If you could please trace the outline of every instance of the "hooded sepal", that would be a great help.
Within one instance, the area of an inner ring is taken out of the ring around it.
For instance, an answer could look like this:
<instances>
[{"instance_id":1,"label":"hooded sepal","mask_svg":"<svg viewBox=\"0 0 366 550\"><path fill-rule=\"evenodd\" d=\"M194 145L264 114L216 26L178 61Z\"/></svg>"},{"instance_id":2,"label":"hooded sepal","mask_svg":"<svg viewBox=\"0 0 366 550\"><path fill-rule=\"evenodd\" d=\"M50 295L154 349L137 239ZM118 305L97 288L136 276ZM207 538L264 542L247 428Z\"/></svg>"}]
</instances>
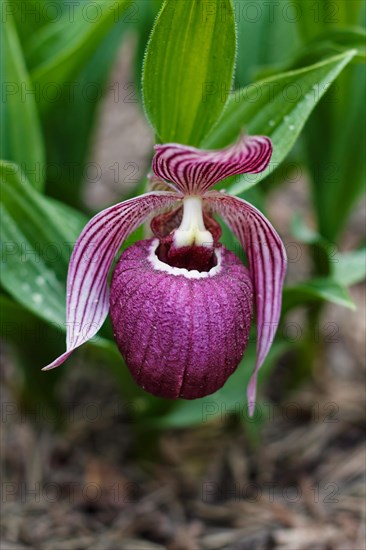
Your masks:
<instances>
[{"instance_id":1,"label":"hooded sepal","mask_svg":"<svg viewBox=\"0 0 366 550\"><path fill-rule=\"evenodd\" d=\"M257 173L263 171L269 163L272 153L272 145L269 138L262 136L241 136L235 144L221 150L202 150L192 147L173 143L155 146L156 153L153 159L153 170L157 177L172 183L184 194L198 195L202 194L218 182L230 176L246 173Z\"/></svg>"}]
</instances>

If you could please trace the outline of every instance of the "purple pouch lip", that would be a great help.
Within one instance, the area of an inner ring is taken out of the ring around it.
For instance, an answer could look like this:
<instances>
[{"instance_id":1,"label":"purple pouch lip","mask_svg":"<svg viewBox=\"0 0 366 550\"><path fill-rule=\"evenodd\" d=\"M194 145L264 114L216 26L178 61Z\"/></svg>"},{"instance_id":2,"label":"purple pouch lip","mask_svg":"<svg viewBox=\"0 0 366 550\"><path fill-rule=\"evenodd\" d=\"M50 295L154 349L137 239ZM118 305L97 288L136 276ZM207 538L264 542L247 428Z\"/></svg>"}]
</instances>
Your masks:
<instances>
[{"instance_id":1,"label":"purple pouch lip","mask_svg":"<svg viewBox=\"0 0 366 550\"><path fill-rule=\"evenodd\" d=\"M148 392L160 397L194 399L213 393L221 387L237 367L247 346L251 324L253 296L252 285L248 271L236 256L225 248L220 246L218 263L211 270L204 272L169 266L163 267L155 254L160 242L156 238L131 245L121 256L113 273L110 297L110 312L115 340L135 381Z\"/></svg>"}]
</instances>

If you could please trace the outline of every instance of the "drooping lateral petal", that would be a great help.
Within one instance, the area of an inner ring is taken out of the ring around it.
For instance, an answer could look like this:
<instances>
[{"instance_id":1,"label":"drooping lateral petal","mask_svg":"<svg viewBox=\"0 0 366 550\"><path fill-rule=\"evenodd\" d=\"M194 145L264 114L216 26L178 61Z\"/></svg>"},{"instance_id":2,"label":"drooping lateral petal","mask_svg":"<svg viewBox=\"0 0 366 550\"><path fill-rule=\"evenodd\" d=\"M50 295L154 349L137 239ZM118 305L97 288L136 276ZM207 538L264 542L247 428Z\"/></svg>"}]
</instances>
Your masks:
<instances>
[{"instance_id":1,"label":"drooping lateral petal","mask_svg":"<svg viewBox=\"0 0 366 550\"><path fill-rule=\"evenodd\" d=\"M233 232L240 242L247 255L249 263L249 269L252 279L255 299L257 326L257 356L256 365L248 387L248 400L250 415L254 411L256 392L256 381L258 371L265 359L274 338L281 312L282 291L287 262L285 248L279 236L267 219L254 207L242 199L216 192L209 192L204 198L226 221Z\"/></svg>"},{"instance_id":2,"label":"drooping lateral petal","mask_svg":"<svg viewBox=\"0 0 366 550\"><path fill-rule=\"evenodd\" d=\"M233 175L245 173L257 173L263 171L269 163L272 153L272 145L269 138L262 136L241 136L239 140L233 145L221 150L202 150L192 147L173 143L155 146L156 153L153 159L153 169L156 176L173 183L183 194L201 194L223 179Z\"/></svg>"},{"instance_id":3,"label":"drooping lateral petal","mask_svg":"<svg viewBox=\"0 0 366 550\"><path fill-rule=\"evenodd\" d=\"M67 281L67 318L66 322L67 330L67 351L42 370L48 370L56 367L63 363L73 350L94 336L102 325L108 313L109 305L109 299L108 274L115 256L123 242L133 230L137 228L147 217L151 212L174 205L180 198L176 193L157 192L146 194L123 202L106 209L92 218L85 227L76 243L70 260Z\"/></svg>"}]
</instances>

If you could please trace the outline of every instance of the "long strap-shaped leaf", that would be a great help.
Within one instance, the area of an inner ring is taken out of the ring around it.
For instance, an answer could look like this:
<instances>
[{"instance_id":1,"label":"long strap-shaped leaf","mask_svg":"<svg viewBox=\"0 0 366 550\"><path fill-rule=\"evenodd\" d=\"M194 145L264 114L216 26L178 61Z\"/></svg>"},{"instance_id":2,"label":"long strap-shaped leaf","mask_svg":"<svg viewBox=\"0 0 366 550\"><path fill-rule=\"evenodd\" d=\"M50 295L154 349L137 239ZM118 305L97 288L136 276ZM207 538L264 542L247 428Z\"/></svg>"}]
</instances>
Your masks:
<instances>
[{"instance_id":1,"label":"long strap-shaped leaf","mask_svg":"<svg viewBox=\"0 0 366 550\"><path fill-rule=\"evenodd\" d=\"M35 98L19 42L10 7L5 0L2 5L1 28L2 39L1 44L1 63L2 99L0 105L1 131L0 142L0 159L18 163L27 174L32 185L39 190L43 189L45 155Z\"/></svg>"},{"instance_id":2,"label":"long strap-shaped leaf","mask_svg":"<svg viewBox=\"0 0 366 550\"><path fill-rule=\"evenodd\" d=\"M333 57L302 69L281 74L258 82L232 94L227 106L219 122L203 144L206 148L220 148L233 142L238 136L244 127L251 135L265 135L269 137L273 146L273 155L270 163L266 170L256 175L240 175L228 189L231 194L239 194L254 185L273 172L284 159L295 143L305 123L316 105L332 83L357 53L355 49Z\"/></svg>"},{"instance_id":3,"label":"long strap-shaped leaf","mask_svg":"<svg viewBox=\"0 0 366 550\"><path fill-rule=\"evenodd\" d=\"M236 44L236 34L232 0L213 0L209 2L197 0L166 0L158 17L147 47L143 73L143 96L147 115L161 142L176 142L198 146L224 109L231 87L234 67Z\"/></svg>"},{"instance_id":4,"label":"long strap-shaped leaf","mask_svg":"<svg viewBox=\"0 0 366 550\"><path fill-rule=\"evenodd\" d=\"M131 4L131 0L95 0L91 2L79 2L76 7L71 5L67 6L64 14L60 20L49 24L44 27L33 37L29 41L26 48L27 54L27 62L31 68L31 79L39 86L41 105L45 109L52 105L52 93L67 93L67 88L62 88L66 84L70 84L69 79L80 70L112 26L118 21L122 19L125 11Z\"/></svg>"}]
</instances>

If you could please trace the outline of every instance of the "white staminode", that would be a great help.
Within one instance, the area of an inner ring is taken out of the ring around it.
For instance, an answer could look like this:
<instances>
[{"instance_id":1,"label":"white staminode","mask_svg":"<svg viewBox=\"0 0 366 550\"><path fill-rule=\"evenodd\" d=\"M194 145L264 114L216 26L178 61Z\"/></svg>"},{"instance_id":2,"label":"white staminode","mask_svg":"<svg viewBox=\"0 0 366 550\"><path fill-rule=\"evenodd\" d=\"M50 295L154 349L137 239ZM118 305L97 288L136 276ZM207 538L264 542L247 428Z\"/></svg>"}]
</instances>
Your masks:
<instances>
[{"instance_id":1,"label":"white staminode","mask_svg":"<svg viewBox=\"0 0 366 550\"><path fill-rule=\"evenodd\" d=\"M210 232L206 230L203 219L202 198L197 196L189 196L184 198L183 205L183 216L181 224L174 234L174 244L177 248L185 246L190 246L194 245L208 247L212 247L213 243L213 238Z\"/></svg>"}]
</instances>

